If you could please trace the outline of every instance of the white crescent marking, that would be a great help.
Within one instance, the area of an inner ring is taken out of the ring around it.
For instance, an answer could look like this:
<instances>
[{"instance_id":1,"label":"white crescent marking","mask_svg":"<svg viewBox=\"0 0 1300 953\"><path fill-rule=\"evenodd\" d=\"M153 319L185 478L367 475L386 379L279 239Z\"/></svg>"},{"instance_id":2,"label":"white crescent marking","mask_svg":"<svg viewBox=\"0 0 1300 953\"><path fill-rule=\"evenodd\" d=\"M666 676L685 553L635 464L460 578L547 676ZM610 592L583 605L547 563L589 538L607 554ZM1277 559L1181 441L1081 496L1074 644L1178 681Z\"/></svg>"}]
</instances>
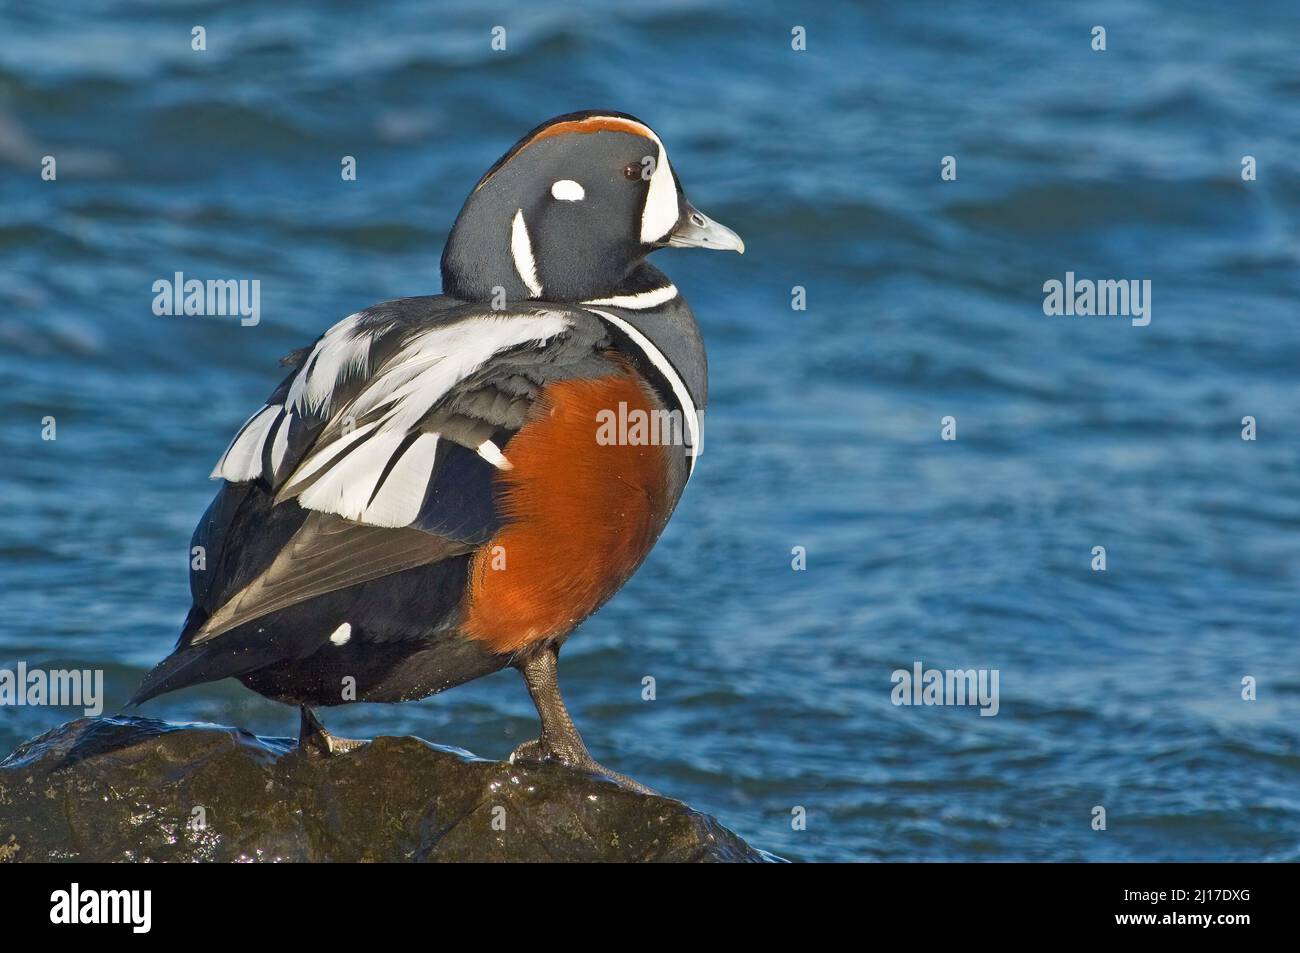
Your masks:
<instances>
[{"instance_id":1,"label":"white crescent marking","mask_svg":"<svg viewBox=\"0 0 1300 953\"><path fill-rule=\"evenodd\" d=\"M625 308L635 310L654 308L677 297L678 291L674 285L670 284L664 287L629 295L620 295L583 302L584 305L601 305Z\"/></svg>"},{"instance_id":2,"label":"white crescent marking","mask_svg":"<svg viewBox=\"0 0 1300 953\"><path fill-rule=\"evenodd\" d=\"M540 298L543 291L537 275L536 265L522 209L518 209L512 223L511 250L513 262L518 275L527 288L532 298Z\"/></svg>"},{"instance_id":3,"label":"white crescent marking","mask_svg":"<svg viewBox=\"0 0 1300 953\"><path fill-rule=\"evenodd\" d=\"M689 438L688 456L688 481L695 465L695 459L702 450L702 430L695 404L685 384L676 370L661 351L641 332L627 321L607 312L589 307L591 312L607 320L625 332L632 341L641 349L669 383L683 411Z\"/></svg>"}]
</instances>

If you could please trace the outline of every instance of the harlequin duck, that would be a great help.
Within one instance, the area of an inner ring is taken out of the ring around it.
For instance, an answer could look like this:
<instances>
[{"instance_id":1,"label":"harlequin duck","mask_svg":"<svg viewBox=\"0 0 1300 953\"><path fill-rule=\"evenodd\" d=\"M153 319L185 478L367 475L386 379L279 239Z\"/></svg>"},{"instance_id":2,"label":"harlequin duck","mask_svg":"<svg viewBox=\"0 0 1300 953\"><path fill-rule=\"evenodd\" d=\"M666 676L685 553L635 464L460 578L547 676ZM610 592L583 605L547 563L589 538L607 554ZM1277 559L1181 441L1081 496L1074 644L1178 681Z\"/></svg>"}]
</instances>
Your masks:
<instances>
[{"instance_id":1,"label":"harlequin duck","mask_svg":"<svg viewBox=\"0 0 1300 953\"><path fill-rule=\"evenodd\" d=\"M281 362L293 369L237 434L211 474L223 483L191 540L205 554L190 575L193 604L174 652L147 675L131 703L194 684L233 676L266 697L301 707L300 746L324 754L359 744L330 736L310 709L353 701L395 702L418 699L512 665L521 672L541 718L540 738L515 749L514 760L552 760L645 789L593 761L567 711L557 684L557 658L567 636L626 583L656 543L696 465L707 393L705 351L692 311L669 279L645 258L665 245L744 251L742 239L688 203L659 136L633 116L606 110L561 115L527 133L478 181L457 218L441 258L443 295L391 300L351 315Z\"/></svg>"}]
</instances>

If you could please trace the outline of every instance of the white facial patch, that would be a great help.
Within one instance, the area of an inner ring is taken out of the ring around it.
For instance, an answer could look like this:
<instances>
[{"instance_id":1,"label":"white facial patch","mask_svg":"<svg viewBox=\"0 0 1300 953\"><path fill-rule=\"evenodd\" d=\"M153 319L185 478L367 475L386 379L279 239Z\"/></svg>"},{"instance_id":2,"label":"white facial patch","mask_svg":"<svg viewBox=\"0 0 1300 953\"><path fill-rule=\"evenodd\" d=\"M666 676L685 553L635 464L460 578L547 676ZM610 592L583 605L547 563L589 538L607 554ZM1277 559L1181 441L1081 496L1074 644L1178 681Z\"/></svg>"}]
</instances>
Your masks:
<instances>
[{"instance_id":1,"label":"white facial patch","mask_svg":"<svg viewBox=\"0 0 1300 953\"><path fill-rule=\"evenodd\" d=\"M556 181L552 184L551 193L555 199L563 201L582 201L585 197L585 190L578 182L566 179Z\"/></svg>"},{"instance_id":2,"label":"white facial patch","mask_svg":"<svg viewBox=\"0 0 1300 953\"><path fill-rule=\"evenodd\" d=\"M330 635L329 641L337 646L342 646L348 643L351 637L351 626L349 622L344 622Z\"/></svg>"},{"instance_id":3,"label":"white facial patch","mask_svg":"<svg viewBox=\"0 0 1300 953\"><path fill-rule=\"evenodd\" d=\"M537 275L536 266L526 225L521 208L512 221L511 252L516 271L533 298L540 298L543 290Z\"/></svg>"},{"instance_id":4,"label":"white facial patch","mask_svg":"<svg viewBox=\"0 0 1300 953\"><path fill-rule=\"evenodd\" d=\"M647 128L647 133L659 147L659 154L651 177L641 221L640 238L643 243L651 244L661 241L675 225L679 217L678 199L675 182L665 148L657 136Z\"/></svg>"}]
</instances>

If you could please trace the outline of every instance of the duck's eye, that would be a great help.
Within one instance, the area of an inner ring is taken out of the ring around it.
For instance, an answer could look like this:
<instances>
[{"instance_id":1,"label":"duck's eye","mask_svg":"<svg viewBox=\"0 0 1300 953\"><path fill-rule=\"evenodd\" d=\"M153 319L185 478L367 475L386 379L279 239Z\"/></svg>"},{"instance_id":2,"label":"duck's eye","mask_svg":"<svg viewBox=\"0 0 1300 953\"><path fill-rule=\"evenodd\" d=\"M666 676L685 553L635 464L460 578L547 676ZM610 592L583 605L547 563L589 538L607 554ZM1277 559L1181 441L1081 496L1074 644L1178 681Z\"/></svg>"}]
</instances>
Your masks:
<instances>
[{"instance_id":1,"label":"duck's eye","mask_svg":"<svg viewBox=\"0 0 1300 953\"><path fill-rule=\"evenodd\" d=\"M623 175L630 180L637 180L642 178L642 166L640 162L632 162L627 164L623 170Z\"/></svg>"}]
</instances>

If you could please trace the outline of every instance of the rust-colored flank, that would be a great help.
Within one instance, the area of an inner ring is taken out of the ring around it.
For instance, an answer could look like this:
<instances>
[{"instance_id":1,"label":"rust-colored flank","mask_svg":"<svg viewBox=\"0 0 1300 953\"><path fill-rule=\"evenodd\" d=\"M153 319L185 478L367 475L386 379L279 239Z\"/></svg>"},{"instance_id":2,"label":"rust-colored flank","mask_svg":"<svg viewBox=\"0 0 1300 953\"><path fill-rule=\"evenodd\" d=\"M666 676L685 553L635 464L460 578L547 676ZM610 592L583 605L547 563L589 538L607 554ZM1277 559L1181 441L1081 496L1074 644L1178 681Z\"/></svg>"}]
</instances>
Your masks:
<instances>
[{"instance_id":1,"label":"rust-colored flank","mask_svg":"<svg viewBox=\"0 0 1300 953\"><path fill-rule=\"evenodd\" d=\"M498 474L506 526L475 555L464 602L461 631L498 653L511 652L567 632L611 597L639 566L659 534L667 515L668 446L597 443L598 415L601 410L650 412L660 406L636 371L627 369L606 377L555 382L545 388L528 422L510 441L505 452L513 467Z\"/></svg>"}]
</instances>

